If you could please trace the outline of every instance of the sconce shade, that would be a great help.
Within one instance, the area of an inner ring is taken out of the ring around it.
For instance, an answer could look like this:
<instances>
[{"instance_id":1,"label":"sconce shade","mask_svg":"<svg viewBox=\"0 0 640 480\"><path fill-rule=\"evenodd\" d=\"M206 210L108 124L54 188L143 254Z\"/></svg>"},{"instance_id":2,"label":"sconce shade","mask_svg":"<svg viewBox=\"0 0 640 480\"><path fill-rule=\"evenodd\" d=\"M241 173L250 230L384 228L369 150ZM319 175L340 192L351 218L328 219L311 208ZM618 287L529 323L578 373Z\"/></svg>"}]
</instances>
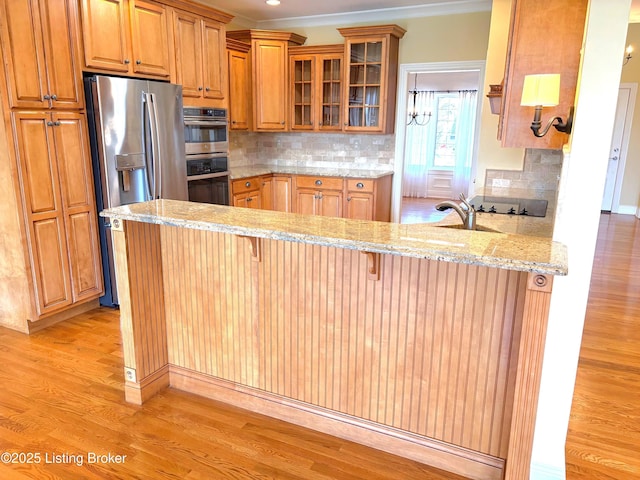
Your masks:
<instances>
[{"instance_id":1,"label":"sconce shade","mask_svg":"<svg viewBox=\"0 0 640 480\"><path fill-rule=\"evenodd\" d=\"M523 89L521 101L521 106L555 106L559 104L560 74L537 74L535 75L526 75L524 79Z\"/></svg>"}]
</instances>

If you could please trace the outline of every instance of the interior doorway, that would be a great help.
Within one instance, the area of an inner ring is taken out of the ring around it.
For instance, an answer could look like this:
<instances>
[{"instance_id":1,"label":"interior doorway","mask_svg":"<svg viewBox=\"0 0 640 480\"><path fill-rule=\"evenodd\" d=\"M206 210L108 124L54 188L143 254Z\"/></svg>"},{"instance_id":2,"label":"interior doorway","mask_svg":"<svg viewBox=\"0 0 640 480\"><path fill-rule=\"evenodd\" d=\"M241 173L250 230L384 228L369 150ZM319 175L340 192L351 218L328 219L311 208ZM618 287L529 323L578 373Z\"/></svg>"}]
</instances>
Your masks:
<instances>
[{"instance_id":1,"label":"interior doorway","mask_svg":"<svg viewBox=\"0 0 640 480\"><path fill-rule=\"evenodd\" d=\"M400 65L397 109L396 116L396 140L394 168L394 182L392 206L392 220L398 222L402 221L403 203L412 209L421 204L430 205L429 201L420 203L419 199L430 199L457 198L460 193L469 194L469 182L475 174L482 93L484 78L484 62L450 62Z\"/></svg>"},{"instance_id":2,"label":"interior doorway","mask_svg":"<svg viewBox=\"0 0 640 480\"><path fill-rule=\"evenodd\" d=\"M604 192L601 209L603 212L624 213L627 212L620 212L620 198L628 148L637 90L637 84L626 83L620 85L614 127L611 144Z\"/></svg>"}]
</instances>

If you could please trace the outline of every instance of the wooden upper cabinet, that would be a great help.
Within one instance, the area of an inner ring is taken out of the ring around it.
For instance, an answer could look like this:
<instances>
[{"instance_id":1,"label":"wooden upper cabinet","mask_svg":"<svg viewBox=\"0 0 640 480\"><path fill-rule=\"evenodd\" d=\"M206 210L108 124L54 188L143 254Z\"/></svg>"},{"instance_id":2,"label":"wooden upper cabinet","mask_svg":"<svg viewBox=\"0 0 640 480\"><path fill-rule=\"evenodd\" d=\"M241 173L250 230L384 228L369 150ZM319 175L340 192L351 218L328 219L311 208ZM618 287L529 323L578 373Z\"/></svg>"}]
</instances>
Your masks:
<instances>
[{"instance_id":1,"label":"wooden upper cabinet","mask_svg":"<svg viewBox=\"0 0 640 480\"><path fill-rule=\"evenodd\" d=\"M503 147L560 149L568 140L568 134L559 132L553 127L545 136L540 138L534 136L530 128L534 115L534 107L524 107L520 105L525 74L560 74L560 90L559 105L555 107L544 107L542 111L542 123L544 128L549 119L559 115L566 122L570 107L574 105L588 0L514 0L512 8L511 32L509 40L498 134ZM540 25L544 25L545 34L540 36Z\"/></svg>"},{"instance_id":2,"label":"wooden upper cabinet","mask_svg":"<svg viewBox=\"0 0 640 480\"><path fill-rule=\"evenodd\" d=\"M184 105L197 106L226 107L227 78L226 73L226 48L225 27L223 23L212 21L194 14L175 10L174 17L174 33L176 74L175 83L183 85Z\"/></svg>"},{"instance_id":3,"label":"wooden upper cabinet","mask_svg":"<svg viewBox=\"0 0 640 480\"><path fill-rule=\"evenodd\" d=\"M105 70L128 75L163 78L169 77L171 72L171 50L168 15L166 8L162 5L141 0L82 0L82 19L85 61L86 68L90 70Z\"/></svg>"},{"instance_id":4,"label":"wooden upper cabinet","mask_svg":"<svg viewBox=\"0 0 640 480\"><path fill-rule=\"evenodd\" d=\"M343 126L345 131L360 132L390 133L394 131L396 99L399 41L406 31L397 25L382 25L384 26L339 28L339 32L346 38L344 58L345 67L344 110Z\"/></svg>"},{"instance_id":5,"label":"wooden upper cabinet","mask_svg":"<svg viewBox=\"0 0 640 480\"><path fill-rule=\"evenodd\" d=\"M169 29L169 16L164 6L158 4L137 0L129 0L131 31L133 69L134 73L150 75L161 77L169 77L171 70L171 53Z\"/></svg>"},{"instance_id":6,"label":"wooden upper cabinet","mask_svg":"<svg viewBox=\"0 0 640 480\"><path fill-rule=\"evenodd\" d=\"M232 130L249 130L251 127L251 97L252 93L251 86L251 72L250 45L246 43L231 39L227 39L227 48L229 93L228 97L229 113L229 128Z\"/></svg>"},{"instance_id":7,"label":"wooden upper cabinet","mask_svg":"<svg viewBox=\"0 0 640 480\"><path fill-rule=\"evenodd\" d=\"M129 73L131 68L131 58L129 42L127 0L82 0L82 20L85 61L86 67L123 73Z\"/></svg>"},{"instance_id":8,"label":"wooden upper cabinet","mask_svg":"<svg viewBox=\"0 0 640 480\"><path fill-rule=\"evenodd\" d=\"M81 69L79 63L78 15L76 2L72 0L7 0L2 3L2 46L6 75L9 85L9 94L10 106L16 108L57 108L82 109L83 105Z\"/></svg>"},{"instance_id":9,"label":"wooden upper cabinet","mask_svg":"<svg viewBox=\"0 0 640 480\"><path fill-rule=\"evenodd\" d=\"M281 32L262 30L241 30L227 32L227 37L251 44L252 92L253 122L253 129L257 131L288 131L289 94L288 59L288 46L301 45L307 38L290 32Z\"/></svg>"},{"instance_id":10,"label":"wooden upper cabinet","mask_svg":"<svg viewBox=\"0 0 640 480\"><path fill-rule=\"evenodd\" d=\"M308 46L290 47L289 51L290 55L290 130L296 130L320 131L325 130L342 130L342 105L343 45L328 45L324 46Z\"/></svg>"},{"instance_id":11,"label":"wooden upper cabinet","mask_svg":"<svg viewBox=\"0 0 640 480\"><path fill-rule=\"evenodd\" d=\"M224 100L226 96L227 84L226 53L226 42L225 27L220 23L204 20L202 24L203 33L202 37L203 55L203 70L204 98Z\"/></svg>"}]
</instances>

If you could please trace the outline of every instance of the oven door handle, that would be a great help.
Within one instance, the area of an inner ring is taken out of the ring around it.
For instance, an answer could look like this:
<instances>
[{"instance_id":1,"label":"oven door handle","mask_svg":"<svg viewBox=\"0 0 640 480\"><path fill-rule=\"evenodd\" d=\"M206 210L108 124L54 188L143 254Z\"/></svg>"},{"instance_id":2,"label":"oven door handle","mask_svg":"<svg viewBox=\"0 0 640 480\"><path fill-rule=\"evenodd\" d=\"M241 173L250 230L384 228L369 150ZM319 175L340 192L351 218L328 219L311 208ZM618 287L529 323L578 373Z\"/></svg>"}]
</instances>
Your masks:
<instances>
[{"instance_id":1,"label":"oven door handle","mask_svg":"<svg viewBox=\"0 0 640 480\"><path fill-rule=\"evenodd\" d=\"M223 120L215 121L217 120L189 120L185 119L184 122L185 126L209 126L213 127L218 126L225 126L227 125L227 121Z\"/></svg>"},{"instance_id":2,"label":"oven door handle","mask_svg":"<svg viewBox=\"0 0 640 480\"><path fill-rule=\"evenodd\" d=\"M204 180L216 178L227 177L228 177L230 172L226 171L225 172L221 172L213 173L198 175L187 176L187 181Z\"/></svg>"},{"instance_id":3,"label":"oven door handle","mask_svg":"<svg viewBox=\"0 0 640 480\"><path fill-rule=\"evenodd\" d=\"M186 155L186 159L187 161L192 160L196 160L214 158L220 158L227 157L229 153L223 152L212 152L214 153L194 154L188 154Z\"/></svg>"}]
</instances>

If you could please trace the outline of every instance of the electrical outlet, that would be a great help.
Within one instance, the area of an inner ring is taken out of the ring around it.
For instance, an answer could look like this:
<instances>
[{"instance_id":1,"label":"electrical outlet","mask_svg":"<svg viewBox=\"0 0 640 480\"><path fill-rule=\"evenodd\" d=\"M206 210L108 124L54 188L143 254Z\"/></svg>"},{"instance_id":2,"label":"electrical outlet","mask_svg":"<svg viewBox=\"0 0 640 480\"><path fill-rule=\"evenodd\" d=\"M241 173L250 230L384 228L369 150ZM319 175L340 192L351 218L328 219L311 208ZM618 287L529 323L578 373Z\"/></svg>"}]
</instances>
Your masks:
<instances>
[{"instance_id":1,"label":"electrical outlet","mask_svg":"<svg viewBox=\"0 0 640 480\"><path fill-rule=\"evenodd\" d=\"M125 380L131 382L136 382L136 373L135 369L127 367L125 367L124 370L125 376Z\"/></svg>"},{"instance_id":2,"label":"electrical outlet","mask_svg":"<svg viewBox=\"0 0 640 480\"><path fill-rule=\"evenodd\" d=\"M493 179L492 182L492 187L495 187L506 188L510 187L510 180L506 179Z\"/></svg>"}]
</instances>

